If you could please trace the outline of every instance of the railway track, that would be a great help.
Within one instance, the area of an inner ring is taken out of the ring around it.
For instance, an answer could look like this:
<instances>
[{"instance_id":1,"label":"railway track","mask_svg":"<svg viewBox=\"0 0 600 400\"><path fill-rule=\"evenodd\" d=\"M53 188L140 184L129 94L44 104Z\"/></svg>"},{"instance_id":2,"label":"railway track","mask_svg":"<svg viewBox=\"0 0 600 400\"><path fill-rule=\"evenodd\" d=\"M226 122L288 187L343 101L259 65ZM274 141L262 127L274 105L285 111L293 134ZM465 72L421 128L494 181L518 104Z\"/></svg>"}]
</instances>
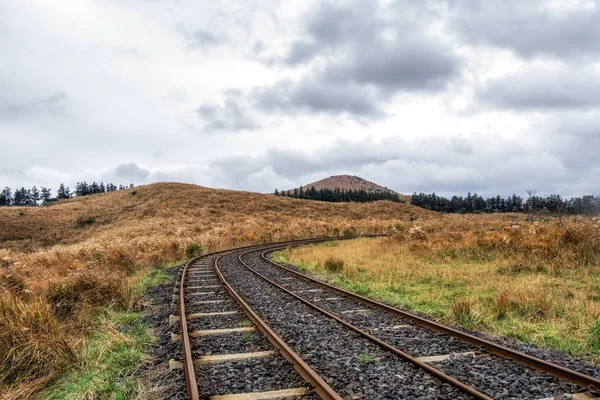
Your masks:
<instances>
[{"instance_id":1,"label":"railway track","mask_svg":"<svg viewBox=\"0 0 600 400\"><path fill-rule=\"evenodd\" d=\"M388 398L489 399L547 399L588 389L570 398L590 398L600 384L598 378L533 357L334 287L270 260L267 254L283 247L314 243L325 239L314 239L239 249L201 257L185 265L179 287L179 316L172 317L180 329L172 338L182 343L182 361L172 361L172 367L185 369L189 398L238 399L295 398L352 399Z\"/></svg>"}]
</instances>

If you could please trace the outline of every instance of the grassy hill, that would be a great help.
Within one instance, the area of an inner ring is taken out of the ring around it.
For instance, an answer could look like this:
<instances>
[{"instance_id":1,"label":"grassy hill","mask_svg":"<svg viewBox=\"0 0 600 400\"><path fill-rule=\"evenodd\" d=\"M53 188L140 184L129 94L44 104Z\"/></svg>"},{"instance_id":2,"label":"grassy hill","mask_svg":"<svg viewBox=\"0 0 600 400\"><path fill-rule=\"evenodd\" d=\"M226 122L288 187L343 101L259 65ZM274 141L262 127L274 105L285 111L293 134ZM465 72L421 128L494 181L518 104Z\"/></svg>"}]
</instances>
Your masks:
<instances>
[{"instance_id":1,"label":"grassy hill","mask_svg":"<svg viewBox=\"0 0 600 400\"><path fill-rule=\"evenodd\" d=\"M110 193L74 198L45 207L0 207L0 268L11 271L16 270L36 287L52 277L67 275L73 270L90 265L111 267L115 257L133 265L149 266L184 258L186 245L195 243L210 251L241 245L315 236L387 232L398 221L432 214L424 210L408 205L389 202L336 204L300 200L248 192L212 189L182 183L158 183Z\"/></svg>"}]
</instances>

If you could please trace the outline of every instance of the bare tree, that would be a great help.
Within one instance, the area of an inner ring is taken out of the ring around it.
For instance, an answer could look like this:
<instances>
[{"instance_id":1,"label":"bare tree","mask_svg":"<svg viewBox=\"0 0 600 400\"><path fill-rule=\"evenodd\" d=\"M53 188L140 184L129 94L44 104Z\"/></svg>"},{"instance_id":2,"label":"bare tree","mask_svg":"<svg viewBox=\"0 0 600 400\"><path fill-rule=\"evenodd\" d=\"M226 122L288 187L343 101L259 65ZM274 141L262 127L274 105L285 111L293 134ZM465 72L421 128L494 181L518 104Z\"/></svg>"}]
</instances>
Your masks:
<instances>
[{"instance_id":1,"label":"bare tree","mask_svg":"<svg viewBox=\"0 0 600 400\"><path fill-rule=\"evenodd\" d=\"M535 189L530 189L532 190L526 190L527 194L528 194L528 198L526 202L526 210L528 214L530 223L534 224L535 216L538 211L538 202Z\"/></svg>"}]
</instances>

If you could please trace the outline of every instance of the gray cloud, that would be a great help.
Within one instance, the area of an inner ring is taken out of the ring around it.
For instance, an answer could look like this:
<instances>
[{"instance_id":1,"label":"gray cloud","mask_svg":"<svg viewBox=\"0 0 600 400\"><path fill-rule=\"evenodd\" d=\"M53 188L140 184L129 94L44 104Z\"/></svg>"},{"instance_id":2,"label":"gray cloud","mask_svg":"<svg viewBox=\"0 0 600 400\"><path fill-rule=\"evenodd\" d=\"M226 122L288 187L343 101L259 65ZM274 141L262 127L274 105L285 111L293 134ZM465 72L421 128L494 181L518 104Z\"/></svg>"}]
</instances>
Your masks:
<instances>
[{"instance_id":1,"label":"gray cloud","mask_svg":"<svg viewBox=\"0 0 600 400\"><path fill-rule=\"evenodd\" d=\"M433 90L442 89L449 80L458 74L458 62L455 55L448 49L423 40L415 41L400 39L389 43L378 43L374 46L368 45L360 50L360 54L342 62L332 63L327 67L325 76L335 82L341 84L345 84L350 81L365 85L369 84L373 85L383 92L394 92L398 90Z\"/></svg>"},{"instance_id":2,"label":"gray cloud","mask_svg":"<svg viewBox=\"0 0 600 400\"><path fill-rule=\"evenodd\" d=\"M201 29L197 29L189 35L188 42L191 47L197 47L214 46L223 43L226 39L212 32L205 30Z\"/></svg>"},{"instance_id":3,"label":"gray cloud","mask_svg":"<svg viewBox=\"0 0 600 400\"><path fill-rule=\"evenodd\" d=\"M235 132L245 130L253 130L260 127L256 121L249 115L247 109L241 105L236 98L240 96L239 91L230 91L226 91L226 96L223 105L212 102L206 102L196 109L197 114L205 123L202 132Z\"/></svg>"},{"instance_id":4,"label":"gray cloud","mask_svg":"<svg viewBox=\"0 0 600 400\"><path fill-rule=\"evenodd\" d=\"M452 16L451 27L464 40L469 42L512 49L521 56L528 58L543 55L565 58L595 56L600 55L600 43L597 39L600 35L600 8L596 3L591 9L587 8L564 10L553 10L548 1L492 0L482 2L475 0L448 0Z\"/></svg>"},{"instance_id":5,"label":"gray cloud","mask_svg":"<svg viewBox=\"0 0 600 400\"><path fill-rule=\"evenodd\" d=\"M64 115L65 109L65 104L68 100L66 94L63 92L59 92L48 96L34 98L26 102L19 103L15 102L11 103L9 99L4 99L0 98L0 102L5 103L5 105L0 108L0 118L9 120L14 119L26 118L43 115Z\"/></svg>"},{"instance_id":6,"label":"gray cloud","mask_svg":"<svg viewBox=\"0 0 600 400\"><path fill-rule=\"evenodd\" d=\"M144 182L150 175L150 171L146 169L141 167L136 163L128 163L126 164L121 164L116 167L114 173L115 177L122 178L128 180L133 180L137 182Z\"/></svg>"},{"instance_id":7,"label":"gray cloud","mask_svg":"<svg viewBox=\"0 0 600 400\"><path fill-rule=\"evenodd\" d=\"M304 40L297 40L292 43L288 52L284 59L284 63L288 65L295 65L304 63L310 61L315 54L319 48L315 43Z\"/></svg>"},{"instance_id":8,"label":"gray cloud","mask_svg":"<svg viewBox=\"0 0 600 400\"><path fill-rule=\"evenodd\" d=\"M361 117L378 117L384 115L380 104L396 94L402 92L443 90L448 82L459 76L460 59L450 47L443 45L441 41L426 34L427 20L418 12L410 12L411 4L402 2L408 12L396 14L390 19L387 13L397 13L392 6L378 6L371 2L356 1L348 3L323 2L304 16L304 37L293 41L281 62L287 66L310 65L311 70L296 82L280 81L271 87L264 87L260 89L259 103L274 109L296 111L298 107L313 112L334 114L345 113ZM274 103L278 100L282 102L278 107Z\"/></svg>"},{"instance_id":9,"label":"gray cloud","mask_svg":"<svg viewBox=\"0 0 600 400\"><path fill-rule=\"evenodd\" d=\"M496 107L515 109L577 109L600 106L600 73L590 68L551 68L528 66L515 73L491 80L478 91L478 100Z\"/></svg>"},{"instance_id":10,"label":"gray cloud","mask_svg":"<svg viewBox=\"0 0 600 400\"><path fill-rule=\"evenodd\" d=\"M343 85L337 85L317 77L312 79L308 78L299 82L294 82L287 80L278 82L274 85L256 89L251 96L260 109L267 111L275 110L289 113L300 111L335 115L346 113L361 117L376 117L382 115L376 104L378 99L374 91L365 87L350 83Z\"/></svg>"}]
</instances>

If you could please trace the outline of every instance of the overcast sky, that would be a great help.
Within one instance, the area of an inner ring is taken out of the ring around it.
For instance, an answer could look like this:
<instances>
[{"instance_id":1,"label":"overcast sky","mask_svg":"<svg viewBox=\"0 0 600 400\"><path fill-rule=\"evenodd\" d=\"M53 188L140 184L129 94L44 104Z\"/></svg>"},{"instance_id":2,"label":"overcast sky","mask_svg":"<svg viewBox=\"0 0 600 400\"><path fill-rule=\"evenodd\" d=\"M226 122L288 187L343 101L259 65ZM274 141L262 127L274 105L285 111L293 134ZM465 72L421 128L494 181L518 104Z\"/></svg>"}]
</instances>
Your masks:
<instances>
[{"instance_id":1,"label":"overcast sky","mask_svg":"<svg viewBox=\"0 0 600 400\"><path fill-rule=\"evenodd\" d=\"M72 185L78 180L141 184L159 181L182 181L206 186L267 192L297 186L334 174L354 174L404 193L416 192L502 194L524 194L527 188L542 194L557 192L569 196L600 192L600 5L597 1L557 0L322 1L82 0L0 0L0 186Z\"/></svg>"}]
</instances>

